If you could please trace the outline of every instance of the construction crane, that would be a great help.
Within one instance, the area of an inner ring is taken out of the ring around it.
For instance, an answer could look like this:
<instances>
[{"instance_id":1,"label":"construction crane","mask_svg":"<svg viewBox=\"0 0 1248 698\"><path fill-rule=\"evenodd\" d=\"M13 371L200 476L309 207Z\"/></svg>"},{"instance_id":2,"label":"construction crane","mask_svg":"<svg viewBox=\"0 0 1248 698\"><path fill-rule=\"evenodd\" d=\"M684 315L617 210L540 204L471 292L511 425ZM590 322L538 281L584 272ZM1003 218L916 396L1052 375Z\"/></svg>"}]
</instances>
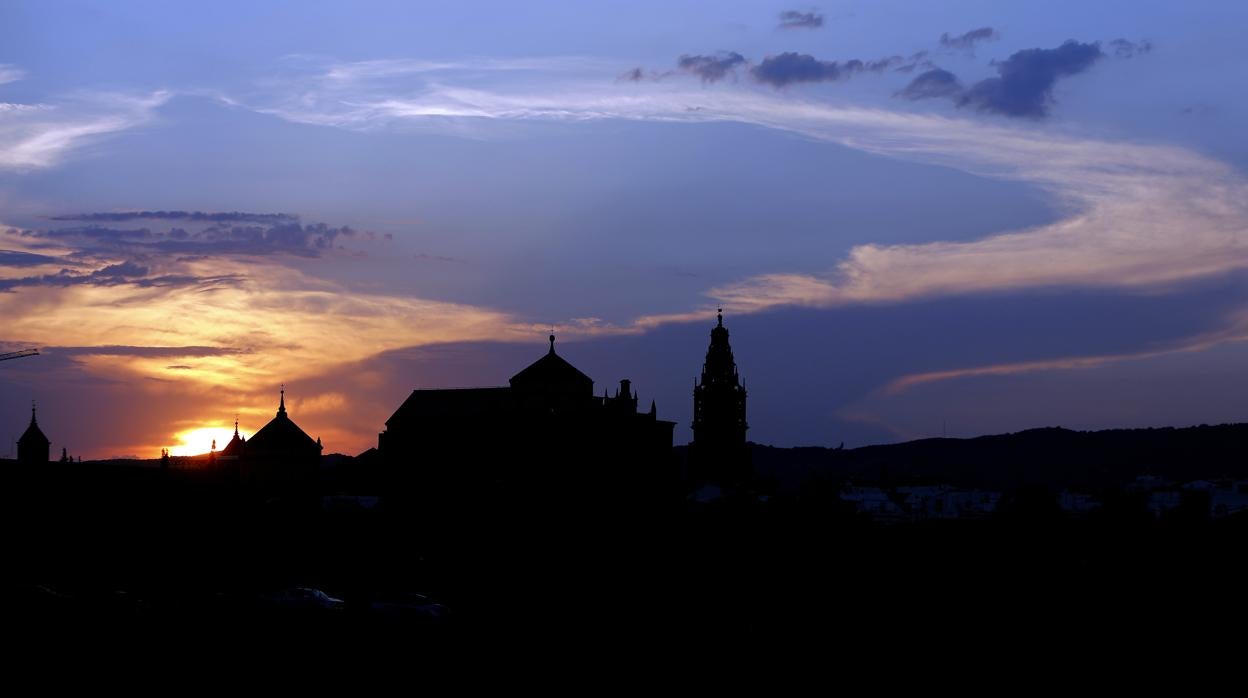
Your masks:
<instances>
[{"instance_id":1,"label":"construction crane","mask_svg":"<svg viewBox=\"0 0 1248 698\"><path fill-rule=\"evenodd\" d=\"M5 361L7 360L39 355L38 349L30 349L28 350L23 350L15 352L0 354L0 361Z\"/></svg>"}]
</instances>

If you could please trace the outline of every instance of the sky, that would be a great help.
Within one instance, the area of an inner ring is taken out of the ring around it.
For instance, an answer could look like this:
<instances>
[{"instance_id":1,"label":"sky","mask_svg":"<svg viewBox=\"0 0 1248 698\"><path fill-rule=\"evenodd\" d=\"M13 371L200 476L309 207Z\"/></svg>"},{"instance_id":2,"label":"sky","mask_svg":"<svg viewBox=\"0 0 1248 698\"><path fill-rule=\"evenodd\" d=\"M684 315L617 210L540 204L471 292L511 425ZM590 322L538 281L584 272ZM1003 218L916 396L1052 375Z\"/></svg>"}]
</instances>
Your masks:
<instances>
[{"instance_id":1,"label":"sky","mask_svg":"<svg viewBox=\"0 0 1248 698\"><path fill-rule=\"evenodd\" d=\"M291 417L331 452L354 454L374 445L385 421L413 388L499 385L542 354L553 327L561 354L606 388L627 377L687 442L692 390L720 306L749 395L750 439L777 445L864 445L943 435L964 437L1044 426L1092 429L1248 421L1248 92L1244 2L1075 1L631 2L8 2L0 4L0 352L38 347L41 356L0 362L0 456L27 425L32 399L54 448L86 459L200 451L210 439L252 433L272 417L283 384Z\"/></svg>"}]
</instances>

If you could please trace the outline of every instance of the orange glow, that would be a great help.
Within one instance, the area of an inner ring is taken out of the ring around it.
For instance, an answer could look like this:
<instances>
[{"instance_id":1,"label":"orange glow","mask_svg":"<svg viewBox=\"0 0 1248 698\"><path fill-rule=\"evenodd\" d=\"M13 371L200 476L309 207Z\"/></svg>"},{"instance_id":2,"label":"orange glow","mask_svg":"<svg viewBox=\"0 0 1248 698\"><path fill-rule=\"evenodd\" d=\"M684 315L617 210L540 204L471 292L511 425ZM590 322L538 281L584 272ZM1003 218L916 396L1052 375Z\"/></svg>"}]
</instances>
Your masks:
<instances>
[{"instance_id":1,"label":"orange glow","mask_svg":"<svg viewBox=\"0 0 1248 698\"><path fill-rule=\"evenodd\" d=\"M170 454L174 456L190 456L206 454L212 449L213 441L216 440L216 448L219 452L228 444L233 435L232 427L218 426L191 429L179 432L176 437L180 442L170 448ZM248 435L240 431L240 435L247 439Z\"/></svg>"}]
</instances>

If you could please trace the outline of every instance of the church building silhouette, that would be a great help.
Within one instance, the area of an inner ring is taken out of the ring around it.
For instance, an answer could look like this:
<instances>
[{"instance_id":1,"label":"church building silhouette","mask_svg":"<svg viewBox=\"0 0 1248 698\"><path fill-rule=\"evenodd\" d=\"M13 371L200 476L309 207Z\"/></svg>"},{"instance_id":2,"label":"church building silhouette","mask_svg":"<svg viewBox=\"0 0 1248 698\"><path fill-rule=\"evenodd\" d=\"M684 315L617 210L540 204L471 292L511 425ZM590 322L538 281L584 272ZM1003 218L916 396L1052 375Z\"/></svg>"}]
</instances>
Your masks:
<instances>
[{"instance_id":1,"label":"church building silhouette","mask_svg":"<svg viewBox=\"0 0 1248 698\"><path fill-rule=\"evenodd\" d=\"M639 397L629 380L621 380L613 394L594 395L594 381L558 354L551 334L547 353L511 377L507 386L458 389L415 389L386 422L377 447L389 480L387 489L417 496L471 496L486 492L531 496L569 496L586 499L621 496L654 489L656 483L673 475L671 457L674 422L658 419L654 401L645 412L638 411Z\"/></svg>"}]
</instances>

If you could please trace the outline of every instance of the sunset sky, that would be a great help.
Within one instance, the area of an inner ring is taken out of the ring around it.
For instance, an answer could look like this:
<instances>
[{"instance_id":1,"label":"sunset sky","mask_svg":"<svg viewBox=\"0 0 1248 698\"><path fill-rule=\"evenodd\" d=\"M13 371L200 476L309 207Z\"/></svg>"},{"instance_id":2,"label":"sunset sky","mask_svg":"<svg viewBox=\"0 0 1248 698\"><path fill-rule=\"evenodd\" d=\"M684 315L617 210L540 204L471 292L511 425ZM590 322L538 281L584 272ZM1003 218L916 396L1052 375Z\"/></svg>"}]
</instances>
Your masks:
<instances>
[{"instance_id":1,"label":"sunset sky","mask_svg":"<svg viewBox=\"0 0 1248 698\"><path fill-rule=\"evenodd\" d=\"M561 354L605 387L627 377L687 442L691 391L720 304L749 394L750 439L778 445L860 445L939 435L968 436L1055 425L1084 429L1248 421L1248 99L1244 86L1248 2L1051 1L1040 3L889 1L817 2L584 2L300 2L0 2L0 351L39 347L42 356L0 363L0 456L7 456L35 401L56 455L153 457L200 429L255 431L271 418L284 382L291 417L331 452L354 454L374 444L385 420L413 388L498 385L543 353L553 325Z\"/></svg>"}]
</instances>

